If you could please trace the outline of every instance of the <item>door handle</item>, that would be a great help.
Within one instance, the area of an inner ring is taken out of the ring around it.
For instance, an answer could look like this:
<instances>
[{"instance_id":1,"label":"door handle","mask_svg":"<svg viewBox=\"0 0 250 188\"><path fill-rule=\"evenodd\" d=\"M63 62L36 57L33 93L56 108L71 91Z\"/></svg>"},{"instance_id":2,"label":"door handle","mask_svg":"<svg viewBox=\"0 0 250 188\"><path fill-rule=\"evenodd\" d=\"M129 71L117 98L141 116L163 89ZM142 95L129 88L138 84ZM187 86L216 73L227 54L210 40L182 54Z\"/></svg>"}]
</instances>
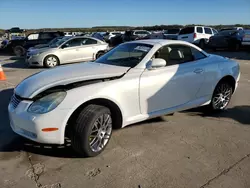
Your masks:
<instances>
[{"instance_id":1,"label":"door handle","mask_svg":"<svg viewBox=\"0 0 250 188\"><path fill-rule=\"evenodd\" d=\"M203 69L202 69L198 68L200 69L196 69L195 68L194 73L199 74L203 72Z\"/></svg>"}]
</instances>

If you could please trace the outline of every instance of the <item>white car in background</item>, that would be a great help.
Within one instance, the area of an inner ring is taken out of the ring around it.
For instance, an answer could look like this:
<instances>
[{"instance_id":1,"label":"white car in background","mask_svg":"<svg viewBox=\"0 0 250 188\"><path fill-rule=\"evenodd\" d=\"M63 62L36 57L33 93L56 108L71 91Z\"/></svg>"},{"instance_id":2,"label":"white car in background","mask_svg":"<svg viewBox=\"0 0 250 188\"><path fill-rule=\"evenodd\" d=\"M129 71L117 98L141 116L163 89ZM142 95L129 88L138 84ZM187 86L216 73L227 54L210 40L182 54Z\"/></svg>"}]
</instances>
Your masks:
<instances>
[{"instance_id":1,"label":"white car in background","mask_svg":"<svg viewBox=\"0 0 250 188\"><path fill-rule=\"evenodd\" d=\"M116 31L112 32L109 32L108 35L107 39L109 40L114 37L122 34L122 32Z\"/></svg>"},{"instance_id":2,"label":"white car in background","mask_svg":"<svg viewBox=\"0 0 250 188\"><path fill-rule=\"evenodd\" d=\"M218 31L210 27L198 26L193 26L189 27L182 28L177 38L179 40L186 41L197 45L201 48L203 49L208 42L209 42L209 38L214 35L218 33Z\"/></svg>"},{"instance_id":3,"label":"white car in background","mask_svg":"<svg viewBox=\"0 0 250 188\"><path fill-rule=\"evenodd\" d=\"M105 54L94 62L70 65L43 71L25 79L14 90L14 94L8 107L10 122L13 131L22 136L40 143L55 144L63 144L65 137L70 138L73 148L79 153L86 156L95 156L101 153L107 145L111 137L112 129L122 127L151 118L168 114L208 104L208 108L215 111L224 110L229 103L232 95L235 91L240 77L240 68L237 62L220 56L208 54L192 44L175 40L138 40L119 45Z\"/></svg>"},{"instance_id":4,"label":"white car in background","mask_svg":"<svg viewBox=\"0 0 250 188\"><path fill-rule=\"evenodd\" d=\"M144 30L133 30L132 34L139 37L140 38L146 37L146 36L151 34L151 32Z\"/></svg>"},{"instance_id":5,"label":"white car in background","mask_svg":"<svg viewBox=\"0 0 250 188\"><path fill-rule=\"evenodd\" d=\"M88 61L94 60L104 54L108 49L108 44L102 41L95 38L89 37L65 37L53 44L48 47L30 51L26 56L26 62L31 66L43 66L49 68L51 68L61 64Z\"/></svg>"}]
</instances>

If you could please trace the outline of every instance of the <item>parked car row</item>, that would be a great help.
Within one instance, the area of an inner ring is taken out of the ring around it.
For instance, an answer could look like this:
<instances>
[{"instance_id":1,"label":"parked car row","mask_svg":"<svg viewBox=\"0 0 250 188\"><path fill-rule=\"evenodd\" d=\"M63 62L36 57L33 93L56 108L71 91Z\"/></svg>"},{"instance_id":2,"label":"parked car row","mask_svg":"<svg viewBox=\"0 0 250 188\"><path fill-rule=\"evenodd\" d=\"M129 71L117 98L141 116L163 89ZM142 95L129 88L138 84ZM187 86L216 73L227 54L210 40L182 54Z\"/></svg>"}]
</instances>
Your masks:
<instances>
[{"instance_id":1,"label":"parked car row","mask_svg":"<svg viewBox=\"0 0 250 188\"><path fill-rule=\"evenodd\" d=\"M219 48L226 48L230 49L239 50L241 46L245 45L249 45L249 30L245 30L242 28L225 28L218 31L214 28L202 26L192 26L188 27L180 28L175 28L163 31L155 32L151 32L144 30L130 30L123 32L121 31L107 32L85 33L80 34L83 36L89 36L100 40L109 44L110 47L114 47L120 44L128 41L150 39L163 39L180 40L189 42L198 46L203 49L207 47L211 48L215 50ZM27 36L28 37L1 42L1 48L6 51L13 52L17 56L22 56L26 55L29 51L28 50L47 47L51 45L51 44L65 36L63 32L55 31L57 32L44 32L32 33Z\"/></svg>"}]
</instances>

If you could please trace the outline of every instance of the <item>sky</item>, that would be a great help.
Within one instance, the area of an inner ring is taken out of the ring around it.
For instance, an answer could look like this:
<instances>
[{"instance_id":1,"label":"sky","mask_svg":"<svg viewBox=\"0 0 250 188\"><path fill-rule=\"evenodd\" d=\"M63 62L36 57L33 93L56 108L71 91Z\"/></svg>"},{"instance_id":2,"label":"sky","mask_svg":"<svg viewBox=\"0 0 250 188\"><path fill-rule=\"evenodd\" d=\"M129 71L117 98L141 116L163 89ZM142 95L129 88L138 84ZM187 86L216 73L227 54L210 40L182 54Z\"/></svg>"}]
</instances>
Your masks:
<instances>
[{"instance_id":1,"label":"sky","mask_svg":"<svg viewBox=\"0 0 250 188\"><path fill-rule=\"evenodd\" d=\"M24 29L41 28L83 27L104 26L142 26L179 24L183 25L188 24L202 24L206 25L219 24L250 24L250 0L0 0L0 29L8 29L12 27L19 27Z\"/></svg>"}]
</instances>

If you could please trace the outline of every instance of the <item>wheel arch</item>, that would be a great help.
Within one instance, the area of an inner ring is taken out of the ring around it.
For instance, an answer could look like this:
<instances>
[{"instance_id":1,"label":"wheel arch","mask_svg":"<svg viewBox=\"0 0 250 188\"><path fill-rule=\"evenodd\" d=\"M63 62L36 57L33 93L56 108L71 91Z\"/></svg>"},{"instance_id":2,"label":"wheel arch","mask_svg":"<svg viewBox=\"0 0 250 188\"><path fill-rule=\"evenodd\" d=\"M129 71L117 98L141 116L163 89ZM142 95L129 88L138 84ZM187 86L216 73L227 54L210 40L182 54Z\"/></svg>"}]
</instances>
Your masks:
<instances>
[{"instance_id":1,"label":"wheel arch","mask_svg":"<svg viewBox=\"0 0 250 188\"><path fill-rule=\"evenodd\" d=\"M105 53L105 50L101 49L103 50L97 50L95 54L94 55L94 59L97 59L97 54L101 52L104 53Z\"/></svg>"},{"instance_id":2,"label":"wheel arch","mask_svg":"<svg viewBox=\"0 0 250 188\"><path fill-rule=\"evenodd\" d=\"M110 109L112 118L114 122L113 124L113 128L117 129L122 127L123 121L123 117L122 112L119 106L114 102L109 99L101 98L95 98L97 99L93 99L86 101L77 107L70 115L67 121L66 126L64 132L64 136L68 136L70 132L70 126L74 121L79 113L87 106L91 104L101 105L106 107Z\"/></svg>"}]
</instances>

